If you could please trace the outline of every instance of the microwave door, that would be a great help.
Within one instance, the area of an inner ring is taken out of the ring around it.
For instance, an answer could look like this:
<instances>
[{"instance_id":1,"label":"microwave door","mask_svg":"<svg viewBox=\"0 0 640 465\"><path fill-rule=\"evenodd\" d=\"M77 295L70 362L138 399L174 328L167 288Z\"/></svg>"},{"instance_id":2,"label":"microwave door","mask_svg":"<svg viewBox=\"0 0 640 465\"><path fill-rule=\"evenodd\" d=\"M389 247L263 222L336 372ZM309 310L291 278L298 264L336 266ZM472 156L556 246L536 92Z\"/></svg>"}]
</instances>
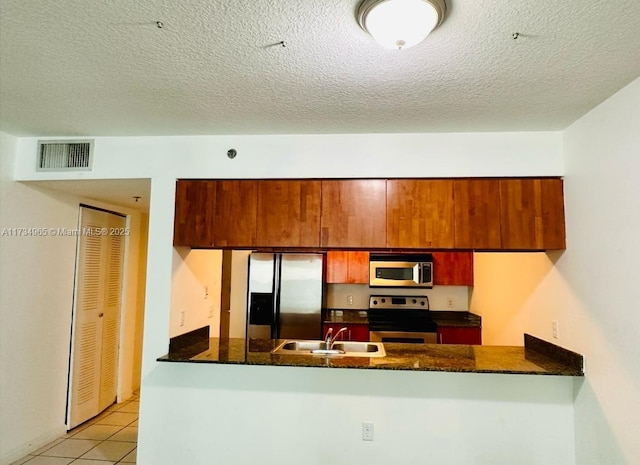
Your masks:
<instances>
[{"instance_id":1,"label":"microwave door","mask_svg":"<svg viewBox=\"0 0 640 465\"><path fill-rule=\"evenodd\" d=\"M415 264L413 267L413 283L418 286L421 282L422 268L421 264Z\"/></svg>"},{"instance_id":2,"label":"microwave door","mask_svg":"<svg viewBox=\"0 0 640 465\"><path fill-rule=\"evenodd\" d=\"M383 287L388 286L398 286L411 287L420 285L420 264L416 263L398 262L378 262L371 264L371 274L370 285Z\"/></svg>"}]
</instances>

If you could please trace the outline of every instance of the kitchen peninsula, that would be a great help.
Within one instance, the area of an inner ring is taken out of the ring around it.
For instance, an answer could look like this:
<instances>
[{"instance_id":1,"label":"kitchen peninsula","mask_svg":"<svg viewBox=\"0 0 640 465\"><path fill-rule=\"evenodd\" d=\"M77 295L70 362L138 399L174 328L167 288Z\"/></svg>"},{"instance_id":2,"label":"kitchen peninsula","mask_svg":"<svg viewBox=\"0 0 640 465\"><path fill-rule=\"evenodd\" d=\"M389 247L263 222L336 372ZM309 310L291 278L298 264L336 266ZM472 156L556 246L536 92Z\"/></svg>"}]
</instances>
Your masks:
<instances>
[{"instance_id":1,"label":"kitchen peninsula","mask_svg":"<svg viewBox=\"0 0 640 465\"><path fill-rule=\"evenodd\" d=\"M196 363L331 368L454 372L541 375L583 376L583 360L582 356L529 335L525 334L523 347L388 343L384 343L386 357L363 357L273 354L272 351L283 341L276 339L249 339L233 338L229 339L209 338L204 331L198 341L190 340L187 346L177 348L157 360L163 362Z\"/></svg>"}]
</instances>

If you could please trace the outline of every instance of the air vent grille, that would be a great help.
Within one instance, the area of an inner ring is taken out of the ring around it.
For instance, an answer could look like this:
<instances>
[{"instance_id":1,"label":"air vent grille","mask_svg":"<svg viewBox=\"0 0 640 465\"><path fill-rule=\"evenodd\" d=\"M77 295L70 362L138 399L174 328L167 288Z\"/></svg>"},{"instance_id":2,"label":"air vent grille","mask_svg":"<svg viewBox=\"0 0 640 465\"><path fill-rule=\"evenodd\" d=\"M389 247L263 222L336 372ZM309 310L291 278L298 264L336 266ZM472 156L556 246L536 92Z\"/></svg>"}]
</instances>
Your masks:
<instances>
[{"instance_id":1,"label":"air vent grille","mask_svg":"<svg viewBox=\"0 0 640 465\"><path fill-rule=\"evenodd\" d=\"M38 164L37 169L40 171L59 171L78 170L87 171L91 170L91 166L93 147L93 141L39 141L38 146Z\"/></svg>"}]
</instances>

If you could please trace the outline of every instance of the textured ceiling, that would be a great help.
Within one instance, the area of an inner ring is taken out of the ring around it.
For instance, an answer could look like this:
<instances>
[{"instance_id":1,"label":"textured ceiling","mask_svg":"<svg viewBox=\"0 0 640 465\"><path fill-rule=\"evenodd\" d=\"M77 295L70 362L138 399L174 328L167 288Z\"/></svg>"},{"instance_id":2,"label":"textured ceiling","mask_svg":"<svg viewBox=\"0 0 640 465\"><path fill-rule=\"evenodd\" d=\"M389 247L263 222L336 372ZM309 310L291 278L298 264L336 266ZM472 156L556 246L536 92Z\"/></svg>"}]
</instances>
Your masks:
<instances>
[{"instance_id":1,"label":"textured ceiling","mask_svg":"<svg viewBox=\"0 0 640 465\"><path fill-rule=\"evenodd\" d=\"M609 2L598 0L447 0L449 11L444 23L418 46L400 52L381 49L354 19L359 0L84 0L0 0L0 129L17 135L64 136L212 134L423 132L538 130L561 130L640 75L640 0ZM286 47L274 44L286 40ZM156 20L165 23L159 30Z\"/></svg>"}]
</instances>

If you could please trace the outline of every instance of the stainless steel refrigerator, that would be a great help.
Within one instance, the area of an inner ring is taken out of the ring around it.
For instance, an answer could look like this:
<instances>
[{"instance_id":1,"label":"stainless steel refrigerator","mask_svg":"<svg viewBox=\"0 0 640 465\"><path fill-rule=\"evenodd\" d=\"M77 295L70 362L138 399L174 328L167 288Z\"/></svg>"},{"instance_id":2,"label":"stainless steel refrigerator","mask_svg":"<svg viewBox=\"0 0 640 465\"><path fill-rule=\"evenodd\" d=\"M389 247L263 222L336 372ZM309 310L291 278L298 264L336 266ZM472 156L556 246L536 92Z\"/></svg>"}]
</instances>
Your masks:
<instances>
[{"instance_id":1,"label":"stainless steel refrigerator","mask_svg":"<svg viewBox=\"0 0 640 465\"><path fill-rule=\"evenodd\" d=\"M249 258L249 272L247 328L247 338L320 339L322 329L321 312L323 301L323 281L322 276L323 262L321 254L296 253L252 253Z\"/></svg>"}]
</instances>

